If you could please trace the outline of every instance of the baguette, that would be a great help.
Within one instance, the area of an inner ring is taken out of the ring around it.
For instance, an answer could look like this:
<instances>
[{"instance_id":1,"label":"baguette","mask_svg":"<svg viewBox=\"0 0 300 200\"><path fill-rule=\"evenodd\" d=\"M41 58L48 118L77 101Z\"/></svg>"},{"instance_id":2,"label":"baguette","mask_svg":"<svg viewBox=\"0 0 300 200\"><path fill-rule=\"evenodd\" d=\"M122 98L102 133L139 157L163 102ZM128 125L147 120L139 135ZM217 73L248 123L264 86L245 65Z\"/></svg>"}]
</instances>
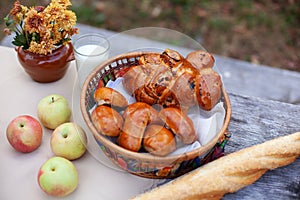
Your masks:
<instances>
[{"instance_id":1,"label":"baguette","mask_svg":"<svg viewBox=\"0 0 300 200\"><path fill-rule=\"evenodd\" d=\"M241 150L227 155L207 164L165 184L145 193L132 198L132 200L171 200L204 199L220 199L227 193L233 193L244 187L251 184L260 178L266 171L290 164L297 159L300 154L300 131L289 135L284 136L250 147Z\"/></svg>"}]
</instances>

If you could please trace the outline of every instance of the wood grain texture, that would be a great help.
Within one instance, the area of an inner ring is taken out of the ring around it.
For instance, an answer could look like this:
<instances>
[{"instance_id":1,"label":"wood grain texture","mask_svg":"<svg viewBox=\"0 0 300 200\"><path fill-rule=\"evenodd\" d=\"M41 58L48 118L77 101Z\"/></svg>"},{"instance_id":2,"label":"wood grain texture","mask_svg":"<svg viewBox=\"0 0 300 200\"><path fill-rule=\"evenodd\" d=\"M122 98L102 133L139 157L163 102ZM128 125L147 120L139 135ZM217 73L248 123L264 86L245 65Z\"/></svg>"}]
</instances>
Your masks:
<instances>
[{"instance_id":1,"label":"wood grain texture","mask_svg":"<svg viewBox=\"0 0 300 200\"><path fill-rule=\"evenodd\" d=\"M217 69L219 70L222 75L223 82L228 92L244 95L257 97L272 100L280 101L288 103L300 105L300 94L298 89L300 82L300 73L298 72L281 69L267 66L263 65L257 65L247 62L230 58L218 56L215 56Z\"/></svg>"},{"instance_id":2,"label":"wood grain texture","mask_svg":"<svg viewBox=\"0 0 300 200\"><path fill-rule=\"evenodd\" d=\"M205 165L176 179L175 180L155 189L136 198L133 200L150 200L155 199L160 200L175 199L173 200L210 199L218 199L222 198L224 194L235 192L257 181L266 171L289 165L297 159L300 155L300 132L296 132L291 134L273 139L229 154Z\"/></svg>"},{"instance_id":3,"label":"wood grain texture","mask_svg":"<svg viewBox=\"0 0 300 200\"><path fill-rule=\"evenodd\" d=\"M300 106L275 101L271 101L253 97L243 96L231 93L229 93L232 107L232 116L228 130L232 135L230 140L225 149L226 155L259 144L269 141L276 138L294 133L300 131ZM270 200L268 199L300 200L300 157L296 161L284 167L280 167L266 172L254 183L243 188L232 194L227 194L221 199L230 200L240 199L245 200L262 199ZM167 186L168 189L173 188L173 191L181 192L186 190L181 188L189 187L191 185L188 181L188 177L182 182L188 185L179 185L177 189ZM156 191L149 196L146 194L144 198L153 197L152 194L154 195L161 194L162 191L158 190L158 192ZM166 184L171 180L165 180L151 189L155 189L157 186ZM201 186L201 180L198 181L197 187L204 187L208 184ZM266 163L265 161L261 163L257 163L258 168ZM221 168L224 169L234 165L234 164ZM218 177L211 177L216 180L223 176ZM298 152L299 146L293 150ZM169 192L162 196L165 197L169 195ZM203 167L205 168L211 166L209 164ZM280 145L285 145L282 141ZM197 189L195 190L199 191L202 189ZM253 163L257 162L257 160L252 162ZM272 148L272 144L269 148Z\"/></svg>"},{"instance_id":4,"label":"wood grain texture","mask_svg":"<svg viewBox=\"0 0 300 200\"><path fill-rule=\"evenodd\" d=\"M238 95L230 93L229 95L231 100L232 108L232 117L228 129L232 136L225 150L227 154L229 153L273 139L277 137L300 131L300 106L274 101L268 101L258 98ZM244 188L233 194L226 194L223 199L229 200L234 199L241 199L246 200L261 199L259 200L268 199L300 199L300 160L299 157L296 161L288 166L269 171L262 176L257 182Z\"/></svg>"}]
</instances>

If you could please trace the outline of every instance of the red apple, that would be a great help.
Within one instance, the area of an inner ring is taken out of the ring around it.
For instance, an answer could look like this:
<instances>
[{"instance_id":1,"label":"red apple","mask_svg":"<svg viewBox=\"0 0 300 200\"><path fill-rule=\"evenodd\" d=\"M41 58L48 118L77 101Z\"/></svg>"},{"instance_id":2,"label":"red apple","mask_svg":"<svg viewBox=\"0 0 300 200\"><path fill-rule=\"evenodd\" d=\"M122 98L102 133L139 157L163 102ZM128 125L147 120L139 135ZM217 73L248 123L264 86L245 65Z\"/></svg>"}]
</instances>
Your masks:
<instances>
[{"instance_id":1,"label":"red apple","mask_svg":"<svg viewBox=\"0 0 300 200\"><path fill-rule=\"evenodd\" d=\"M38 120L31 116L27 115L22 115L15 118L11 121L7 127L6 132L7 138L9 142L13 148L20 152L27 153L31 152L38 148L41 144L42 140L42 127Z\"/></svg>"}]
</instances>

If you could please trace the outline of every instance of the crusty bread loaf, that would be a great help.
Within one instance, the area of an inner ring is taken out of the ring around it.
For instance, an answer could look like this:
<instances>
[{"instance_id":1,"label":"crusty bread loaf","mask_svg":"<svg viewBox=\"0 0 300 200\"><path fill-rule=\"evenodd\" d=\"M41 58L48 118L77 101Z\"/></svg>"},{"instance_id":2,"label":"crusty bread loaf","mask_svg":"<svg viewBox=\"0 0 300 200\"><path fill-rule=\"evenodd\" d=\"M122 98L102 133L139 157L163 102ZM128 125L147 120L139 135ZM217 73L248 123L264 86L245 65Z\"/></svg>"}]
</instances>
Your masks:
<instances>
[{"instance_id":1,"label":"crusty bread loaf","mask_svg":"<svg viewBox=\"0 0 300 200\"><path fill-rule=\"evenodd\" d=\"M166 184L133 198L135 200L160 200L164 199L167 200L171 199L174 200L179 199L183 200L192 199L220 199L227 193L232 193L246 186L251 184L260 178L266 171L290 164L297 159L300 154L300 131L289 135L280 137L254 146L243 149L220 158L172 181Z\"/></svg>"}]
</instances>

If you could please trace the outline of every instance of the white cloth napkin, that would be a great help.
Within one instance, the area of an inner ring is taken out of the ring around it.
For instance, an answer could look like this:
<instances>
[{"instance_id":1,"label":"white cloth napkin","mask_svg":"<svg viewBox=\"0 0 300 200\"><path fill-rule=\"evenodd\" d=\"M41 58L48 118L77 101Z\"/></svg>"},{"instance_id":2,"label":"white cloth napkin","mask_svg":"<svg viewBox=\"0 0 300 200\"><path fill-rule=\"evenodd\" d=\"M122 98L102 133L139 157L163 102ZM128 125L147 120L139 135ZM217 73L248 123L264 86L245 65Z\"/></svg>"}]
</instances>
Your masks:
<instances>
[{"instance_id":1,"label":"white cloth napkin","mask_svg":"<svg viewBox=\"0 0 300 200\"><path fill-rule=\"evenodd\" d=\"M208 111L203 110L196 106L188 110L188 115L191 119L193 121L194 127L198 135L199 141L195 141L194 143L187 145L182 144L177 138L177 149L169 155L177 155L186 152L188 152L205 145L216 136L216 135L221 129L223 125L225 117L225 110L223 102L219 102L212 110ZM121 93L128 101L129 105L130 104L135 102L135 98L128 94L122 83L123 78L121 77L114 80L116 81L109 80L106 86L114 89Z\"/></svg>"}]
</instances>

